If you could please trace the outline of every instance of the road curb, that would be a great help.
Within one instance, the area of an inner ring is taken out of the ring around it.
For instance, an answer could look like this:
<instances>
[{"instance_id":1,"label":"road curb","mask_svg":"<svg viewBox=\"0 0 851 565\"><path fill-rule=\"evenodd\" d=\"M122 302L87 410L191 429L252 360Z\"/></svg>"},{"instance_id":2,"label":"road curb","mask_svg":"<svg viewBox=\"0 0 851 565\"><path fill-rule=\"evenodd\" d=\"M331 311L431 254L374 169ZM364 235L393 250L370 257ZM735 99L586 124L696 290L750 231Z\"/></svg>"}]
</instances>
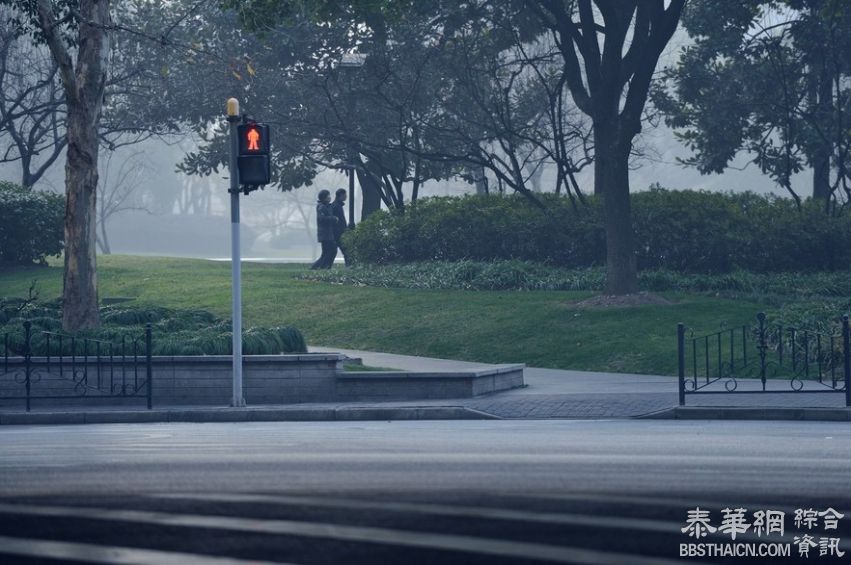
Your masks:
<instances>
[{"instance_id":1,"label":"road curb","mask_svg":"<svg viewBox=\"0 0 851 565\"><path fill-rule=\"evenodd\" d=\"M638 419L721 420L775 420L798 421L851 421L851 408L809 408L747 407L682 407L678 406L634 417Z\"/></svg>"},{"instance_id":2,"label":"road curb","mask_svg":"<svg viewBox=\"0 0 851 565\"><path fill-rule=\"evenodd\" d=\"M90 411L56 412L32 412L0 413L0 425L57 425L80 424L192 422L197 423L220 422L329 421L385 421L408 420L468 420L501 419L496 416L462 406L344 406L340 407L295 408L220 408L176 410Z\"/></svg>"}]
</instances>

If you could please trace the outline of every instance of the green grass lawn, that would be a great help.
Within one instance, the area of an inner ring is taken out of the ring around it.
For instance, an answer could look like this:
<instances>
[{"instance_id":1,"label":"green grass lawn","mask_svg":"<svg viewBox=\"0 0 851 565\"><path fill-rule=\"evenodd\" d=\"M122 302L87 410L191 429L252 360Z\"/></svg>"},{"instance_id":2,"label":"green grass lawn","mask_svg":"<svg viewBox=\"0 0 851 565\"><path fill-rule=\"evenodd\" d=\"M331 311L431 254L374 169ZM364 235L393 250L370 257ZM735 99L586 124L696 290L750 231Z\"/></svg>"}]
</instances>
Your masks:
<instances>
[{"instance_id":1,"label":"green grass lawn","mask_svg":"<svg viewBox=\"0 0 851 565\"><path fill-rule=\"evenodd\" d=\"M585 370L665 374L676 373L676 324L681 320L699 332L717 330L722 323L737 324L748 322L765 306L754 302L685 294L664 294L674 305L587 310L573 307L570 303L592 295L587 292L547 291L483 291L390 289L346 286L295 279L306 267L302 265L247 264L243 265L243 302L245 327L292 325L302 330L309 344L486 362L522 362L531 366ZM100 298L133 297L133 304L205 309L221 316L230 317L230 264L199 260L129 256L99 256ZM42 299L56 298L61 293L61 265L45 267L7 268L0 272L0 296L25 296L33 279Z\"/></svg>"}]
</instances>

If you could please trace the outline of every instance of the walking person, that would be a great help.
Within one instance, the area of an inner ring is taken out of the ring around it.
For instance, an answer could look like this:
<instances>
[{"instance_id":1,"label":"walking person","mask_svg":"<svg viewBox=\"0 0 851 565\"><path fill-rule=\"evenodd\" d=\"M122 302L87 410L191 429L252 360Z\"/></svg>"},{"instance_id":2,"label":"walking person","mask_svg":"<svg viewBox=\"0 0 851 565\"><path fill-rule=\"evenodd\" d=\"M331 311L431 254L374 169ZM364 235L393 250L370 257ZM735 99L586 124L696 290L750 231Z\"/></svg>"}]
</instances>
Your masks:
<instances>
[{"instance_id":1,"label":"walking person","mask_svg":"<svg viewBox=\"0 0 851 565\"><path fill-rule=\"evenodd\" d=\"M312 264L311 269L330 269L336 257L337 249L337 243L335 237L335 226L339 221L335 215L331 203L330 192L324 189L319 192L316 210L317 226L317 238L321 245L322 251L320 257Z\"/></svg>"},{"instance_id":2,"label":"walking person","mask_svg":"<svg viewBox=\"0 0 851 565\"><path fill-rule=\"evenodd\" d=\"M347 191L341 188L335 191L335 198L331 205L332 206L334 215L339 221L334 226L334 230L335 240L337 247L343 256L346 267L349 265L349 259L343 244L341 238L347 228L346 216L344 210L347 197Z\"/></svg>"}]
</instances>

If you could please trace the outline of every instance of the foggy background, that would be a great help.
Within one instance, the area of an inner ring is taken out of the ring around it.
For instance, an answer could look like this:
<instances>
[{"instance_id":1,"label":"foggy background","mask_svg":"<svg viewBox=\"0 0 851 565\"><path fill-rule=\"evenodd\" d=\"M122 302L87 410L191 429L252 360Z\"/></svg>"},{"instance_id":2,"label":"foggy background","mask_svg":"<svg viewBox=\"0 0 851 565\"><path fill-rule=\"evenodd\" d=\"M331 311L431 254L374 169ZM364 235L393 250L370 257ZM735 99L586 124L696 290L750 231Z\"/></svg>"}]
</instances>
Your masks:
<instances>
[{"instance_id":1,"label":"foggy background","mask_svg":"<svg viewBox=\"0 0 851 565\"><path fill-rule=\"evenodd\" d=\"M128 192L125 208L110 215L105 223L111 253L216 258L230 257L230 225L227 173L205 177L189 176L176 171L176 165L194 144L188 139L177 141L153 139L137 145L120 148L111 155L105 151L101 159L101 189ZM313 185L286 192L270 188L241 196L241 217L243 224L243 257L308 260L318 257L314 222L316 195L322 189L348 188L348 179L341 171L327 170L320 174ZM665 125L642 133L643 148L649 155L636 160L631 171L632 191L646 190L653 182L669 189L704 189L716 191L751 191L786 196L786 191L775 184L754 165L747 166L747 156L739 156L736 168L719 175L702 175L695 169L677 164L677 157L687 157L688 152ZM460 179L426 183L421 190L421 197L472 194L476 187ZM37 185L37 189L64 192L64 155ZM807 170L795 176L793 188L803 196L811 194L811 171ZM587 167L576 176L586 194L593 194L593 167ZM0 179L18 183L19 169L13 164L0 165ZM540 190L551 193L554 171L545 169L539 181ZM356 182L356 222L360 213L360 193Z\"/></svg>"}]
</instances>

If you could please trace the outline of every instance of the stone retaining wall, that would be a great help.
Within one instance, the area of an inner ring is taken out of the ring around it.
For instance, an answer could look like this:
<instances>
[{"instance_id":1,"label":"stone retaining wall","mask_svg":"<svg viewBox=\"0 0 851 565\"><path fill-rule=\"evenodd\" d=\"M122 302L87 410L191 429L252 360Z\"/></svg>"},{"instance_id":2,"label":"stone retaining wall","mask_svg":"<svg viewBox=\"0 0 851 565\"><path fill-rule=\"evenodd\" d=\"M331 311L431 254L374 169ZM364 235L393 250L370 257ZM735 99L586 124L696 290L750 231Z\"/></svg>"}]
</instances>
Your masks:
<instances>
[{"instance_id":1,"label":"stone retaining wall","mask_svg":"<svg viewBox=\"0 0 851 565\"><path fill-rule=\"evenodd\" d=\"M328 402L467 398L523 385L523 365L498 366L487 370L445 373L383 372L343 372L344 354L322 354L274 355L245 356L243 367L243 391L247 405L256 405ZM153 389L153 407L191 405L218 406L230 404L232 394L232 361L230 356L202 356L168 357L152 357ZM144 388L139 393L139 398L98 398L97 391L90 391L86 397L69 399L39 399L40 396L74 395L75 385L70 379L60 377L57 365L47 372L44 358L33 358L33 367L40 380L32 385L33 407L43 406L144 405L146 401ZM23 368L22 359L10 359L8 373L0 365L0 397L23 396L25 387L13 381L13 373ZM109 366L101 366L101 382L117 384L122 380L120 367L114 367L111 376ZM0 398L0 407L21 407L24 401ZM96 382L96 366L88 367L90 384ZM145 367L143 362L138 368L140 383L145 379ZM131 384L134 377L132 369L123 377Z\"/></svg>"},{"instance_id":2,"label":"stone retaining wall","mask_svg":"<svg viewBox=\"0 0 851 565\"><path fill-rule=\"evenodd\" d=\"M472 371L417 373L413 372L354 372L341 374L338 378L336 391L338 398L351 401L372 401L395 400L469 398L476 396L524 386L523 371L525 365L500 365L491 369Z\"/></svg>"},{"instance_id":3,"label":"stone retaining wall","mask_svg":"<svg viewBox=\"0 0 851 565\"><path fill-rule=\"evenodd\" d=\"M269 355L245 356L243 364L243 392L247 404L282 404L312 402L326 402L334 398L337 374L342 372L342 364L344 357L338 354L305 354L301 355ZM209 356L205 357L192 357L154 358L154 405L182 405L186 404L215 405L228 404L232 396L232 361L230 356Z\"/></svg>"}]
</instances>

